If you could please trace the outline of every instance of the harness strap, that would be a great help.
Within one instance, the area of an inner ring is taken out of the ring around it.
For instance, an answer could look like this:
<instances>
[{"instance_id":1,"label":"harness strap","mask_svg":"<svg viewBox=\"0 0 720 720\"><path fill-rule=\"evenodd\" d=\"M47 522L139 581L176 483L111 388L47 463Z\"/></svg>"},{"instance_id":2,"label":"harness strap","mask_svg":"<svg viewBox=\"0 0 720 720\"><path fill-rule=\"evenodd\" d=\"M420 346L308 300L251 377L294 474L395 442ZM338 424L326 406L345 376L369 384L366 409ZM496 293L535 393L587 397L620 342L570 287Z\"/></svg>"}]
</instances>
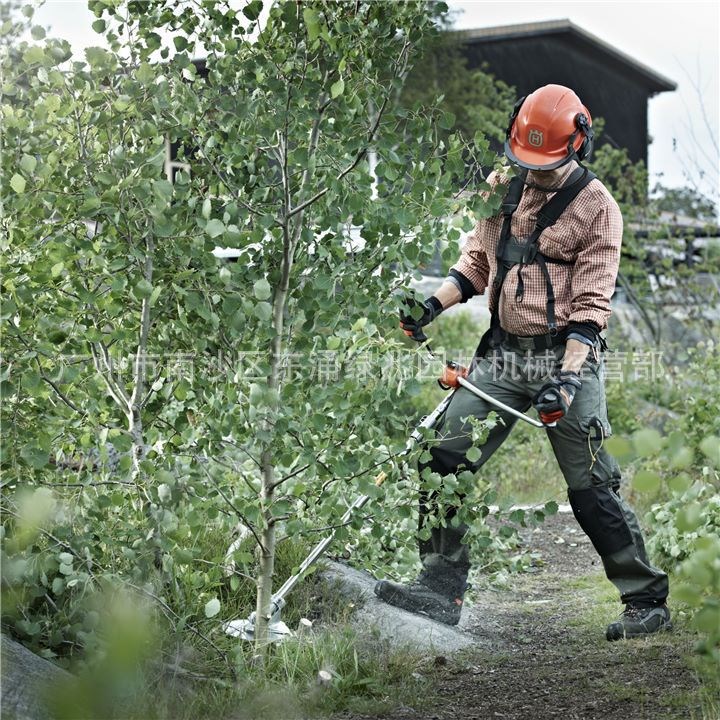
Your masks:
<instances>
[{"instance_id":1,"label":"harness strap","mask_svg":"<svg viewBox=\"0 0 720 720\"><path fill-rule=\"evenodd\" d=\"M493 297L489 298L489 304L494 303L496 310L491 314L490 333L495 344L499 344L501 331L497 309L499 306L501 289L508 270L507 265L501 260L511 236L511 229L512 217L520 202L524 188L528 170L522 169L519 174L511 179L509 186L501 207L503 216L503 222L496 252L496 272L493 284Z\"/></svg>"},{"instance_id":2,"label":"harness strap","mask_svg":"<svg viewBox=\"0 0 720 720\"><path fill-rule=\"evenodd\" d=\"M574 262L546 256L538 250L538 241L543 231L554 225L573 200L596 176L585 167L578 167L573 171L568 180L538 212L535 227L525 244L521 245L512 242L511 233L512 216L519 204L525 184L526 172L512 179L502 205L503 223L496 251L496 273L493 285L494 307L491 317L491 334L494 344L500 344L502 337L499 315L502 286L509 270L513 265L518 265L518 284L516 292L516 300L521 303L524 296L524 281L522 273L524 266L537 261L545 280L547 297L546 310L549 331L551 335L558 333L555 312L555 295L547 263L573 265Z\"/></svg>"}]
</instances>

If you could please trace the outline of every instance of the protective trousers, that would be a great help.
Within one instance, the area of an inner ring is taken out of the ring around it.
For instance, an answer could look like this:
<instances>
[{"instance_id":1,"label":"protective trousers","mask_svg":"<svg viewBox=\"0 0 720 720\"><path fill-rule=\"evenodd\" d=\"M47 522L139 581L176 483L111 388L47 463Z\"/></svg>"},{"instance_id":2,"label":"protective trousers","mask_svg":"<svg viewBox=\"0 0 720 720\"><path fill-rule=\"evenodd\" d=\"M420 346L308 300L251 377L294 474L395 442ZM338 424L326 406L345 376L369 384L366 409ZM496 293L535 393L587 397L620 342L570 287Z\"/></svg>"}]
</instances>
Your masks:
<instances>
[{"instance_id":1,"label":"protective trousers","mask_svg":"<svg viewBox=\"0 0 720 720\"><path fill-rule=\"evenodd\" d=\"M619 494L621 475L617 462L602 445L602 437L610 435L604 386L603 362L592 351L581 372L582 387L577 393L567 415L546 432L568 487L568 498L576 519L600 556L608 579L619 589L622 602L651 607L664 603L668 593L668 575L649 563L637 517ZM477 471L504 442L517 419L460 387L436 428L436 441L428 447L432 459L419 467L421 473L426 467L444 477L464 470ZM500 347L476 362L469 378L475 385L505 404L524 413L530 408L533 397L547 381L549 371L558 368L565 350L562 346L553 350L523 353ZM424 567L423 575L439 584L444 581L463 588L470 566L467 546L462 542L467 526L451 527L432 527L429 540L419 540L420 557ZM472 444L470 417L484 419L494 411L500 419L480 448L481 458L470 463L465 456ZM436 493L423 492L420 497L420 528L424 527L428 515L438 511ZM449 521L452 511L450 507L445 516Z\"/></svg>"}]
</instances>

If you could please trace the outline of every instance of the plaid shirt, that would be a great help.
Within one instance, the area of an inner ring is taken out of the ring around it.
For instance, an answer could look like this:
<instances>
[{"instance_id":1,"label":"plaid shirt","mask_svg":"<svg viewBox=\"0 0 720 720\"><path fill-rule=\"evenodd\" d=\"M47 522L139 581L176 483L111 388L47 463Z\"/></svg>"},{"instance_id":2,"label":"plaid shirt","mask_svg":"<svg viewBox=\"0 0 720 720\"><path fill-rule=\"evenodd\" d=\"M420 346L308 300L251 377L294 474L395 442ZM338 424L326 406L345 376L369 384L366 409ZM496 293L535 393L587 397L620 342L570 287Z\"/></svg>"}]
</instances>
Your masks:
<instances>
[{"instance_id":1,"label":"plaid shirt","mask_svg":"<svg viewBox=\"0 0 720 720\"><path fill-rule=\"evenodd\" d=\"M594 322L602 329L606 328L619 264L623 225L622 216L616 202L601 182L595 179L586 186L567 208L555 225L543 231L538 242L539 251L549 257L572 261L573 265L547 263L556 299L555 311L558 328L563 328L570 322ZM513 266L506 276L502 288L500 303L500 322L503 329L512 334L524 336L548 333L546 306L547 297L545 279L539 266L536 262L523 268L524 296L519 302L515 296L518 283L518 266ZM465 243L461 257L453 267L468 279L479 295L492 285L496 270L496 251L503 219L501 214L479 222ZM511 234L518 238L527 238L534 228L537 212L554 195L526 186L518 207L512 218ZM577 166L574 161L561 168L551 186L559 188ZM546 186L548 181L539 179L530 171L526 182ZM488 180L492 188L504 180L493 173ZM495 292L490 292L489 306L492 313L496 305Z\"/></svg>"}]
</instances>

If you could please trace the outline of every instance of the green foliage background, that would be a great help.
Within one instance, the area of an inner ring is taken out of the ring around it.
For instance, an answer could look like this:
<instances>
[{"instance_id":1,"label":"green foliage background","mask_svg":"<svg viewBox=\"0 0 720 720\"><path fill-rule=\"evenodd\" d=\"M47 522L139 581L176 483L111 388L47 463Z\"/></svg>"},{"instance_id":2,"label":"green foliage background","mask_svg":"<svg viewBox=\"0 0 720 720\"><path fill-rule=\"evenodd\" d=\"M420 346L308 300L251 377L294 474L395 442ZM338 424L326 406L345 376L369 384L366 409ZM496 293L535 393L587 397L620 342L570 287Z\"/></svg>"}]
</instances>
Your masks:
<instances>
[{"instance_id":1,"label":"green foliage background","mask_svg":"<svg viewBox=\"0 0 720 720\"><path fill-rule=\"evenodd\" d=\"M442 236L445 261L457 255L460 231L496 209L500 198L483 199L483 171L496 163L487 139L501 135L514 92L485 73L468 73L456 48L438 39L436 23L444 8L423 3L277 3L263 28L257 26L263 4L255 0L238 12L223 2L122 4L93 0L94 28L108 43L73 60L69 46L32 25L32 7L3 17L3 62L2 309L3 625L40 654L87 668L75 697L89 697L89 712L110 714L146 682L136 671L159 658L194 673L203 668L228 680L251 672L252 652L223 637L221 622L245 615L271 591L271 576L286 577L358 493L371 495L369 509L339 531L335 548L377 574L406 577L414 570L415 479L397 458L411 429L440 396L416 379L418 352L396 339L397 299L419 267L430 264ZM695 608L706 652L717 655L717 518L707 497L717 498L717 386L717 349L706 345L662 388L616 389L627 432L642 431L629 408L635 397L665 404L683 430L665 440L645 436L617 451L629 461L652 458L650 471L635 474L635 491L657 495L649 518L660 527L655 546L689 581L700 577L708 593L682 591L682 599ZM302 685L334 657L338 691L382 695L366 678L408 671L413 661L377 648L373 667L360 667L351 638L329 636L315 646L269 654L269 681ZM512 526L497 534L483 520L498 498L528 499L527 489L499 465L493 482L471 478L476 512L471 548L487 572L525 565ZM644 168L630 165L621 151L603 148L594 165L625 206L643 207ZM449 350L472 353L480 330L463 317L438 322L438 341ZM643 269L644 254L630 246L625 274L641 299L654 302ZM537 512L510 515L517 524L536 522L556 510L558 487L533 494ZM312 598L328 594L309 582L287 609L289 622L311 613ZM424 80L440 57L451 80L443 98ZM174 144L188 167L166 175L166 143ZM217 245L240 249L236 263L221 263L210 253ZM529 458L542 451L520 435L509 450ZM225 551L242 527L250 532L230 558ZM347 607L324 607L325 619L341 622ZM372 481L381 467L390 475L382 491ZM201 47L208 55L202 69L191 60ZM653 306L658 316L668 304L666 295Z\"/></svg>"}]
</instances>

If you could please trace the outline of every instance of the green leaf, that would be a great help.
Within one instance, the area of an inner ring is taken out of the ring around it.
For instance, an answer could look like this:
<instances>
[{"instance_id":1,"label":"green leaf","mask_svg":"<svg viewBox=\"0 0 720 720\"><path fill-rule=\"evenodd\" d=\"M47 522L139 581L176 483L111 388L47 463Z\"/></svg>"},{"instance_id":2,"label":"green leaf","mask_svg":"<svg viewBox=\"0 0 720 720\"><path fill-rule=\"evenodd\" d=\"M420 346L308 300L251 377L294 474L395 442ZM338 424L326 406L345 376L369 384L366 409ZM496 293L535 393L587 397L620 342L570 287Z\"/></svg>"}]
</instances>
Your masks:
<instances>
[{"instance_id":1,"label":"green leaf","mask_svg":"<svg viewBox=\"0 0 720 720\"><path fill-rule=\"evenodd\" d=\"M692 606L699 604L701 597L700 591L695 587L688 584L676 584L673 589L673 598L677 601L685 603Z\"/></svg>"},{"instance_id":2,"label":"green leaf","mask_svg":"<svg viewBox=\"0 0 720 720\"><path fill-rule=\"evenodd\" d=\"M188 46L187 39L183 36L177 36L173 38L174 45L177 51L180 52L184 51Z\"/></svg>"},{"instance_id":3,"label":"green leaf","mask_svg":"<svg viewBox=\"0 0 720 720\"><path fill-rule=\"evenodd\" d=\"M307 28L308 34L308 39L312 42L320 35L320 27L317 14L314 9L307 7L303 11L303 19Z\"/></svg>"},{"instance_id":4,"label":"green leaf","mask_svg":"<svg viewBox=\"0 0 720 720\"><path fill-rule=\"evenodd\" d=\"M439 123L440 127L444 129L453 129L456 119L455 115L451 112L445 112L441 117Z\"/></svg>"},{"instance_id":5,"label":"green leaf","mask_svg":"<svg viewBox=\"0 0 720 720\"><path fill-rule=\"evenodd\" d=\"M209 220L205 227L205 231L211 238L215 238L221 236L225 231L225 226L222 221L217 219Z\"/></svg>"},{"instance_id":6,"label":"green leaf","mask_svg":"<svg viewBox=\"0 0 720 720\"><path fill-rule=\"evenodd\" d=\"M634 475L632 483L633 488L641 492L652 492L657 490L660 484L660 478L656 473L646 470L640 470Z\"/></svg>"},{"instance_id":7,"label":"green leaf","mask_svg":"<svg viewBox=\"0 0 720 720\"><path fill-rule=\"evenodd\" d=\"M694 458L694 454L691 448L687 447L681 447L673 456L670 463L670 467L674 469L680 469L689 467L692 463Z\"/></svg>"},{"instance_id":8,"label":"green leaf","mask_svg":"<svg viewBox=\"0 0 720 720\"><path fill-rule=\"evenodd\" d=\"M703 633L710 634L717 634L720 627L720 606L712 606L707 604L699 610L693 619L693 624L696 629Z\"/></svg>"},{"instance_id":9,"label":"green leaf","mask_svg":"<svg viewBox=\"0 0 720 720\"><path fill-rule=\"evenodd\" d=\"M242 11L243 13L249 20L254 21L258 18L262 10L263 4L261 0L254 0L244 7Z\"/></svg>"},{"instance_id":10,"label":"green leaf","mask_svg":"<svg viewBox=\"0 0 720 720\"><path fill-rule=\"evenodd\" d=\"M174 395L177 400L183 401L187 398L187 394L190 387L189 383L184 379L179 382L174 391Z\"/></svg>"},{"instance_id":11,"label":"green leaf","mask_svg":"<svg viewBox=\"0 0 720 720\"><path fill-rule=\"evenodd\" d=\"M30 155L24 154L21 159L20 163L20 167L28 174L32 174L36 168L37 162L36 158Z\"/></svg>"},{"instance_id":12,"label":"green leaf","mask_svg":"<svg viewBox=\"0 0 720 720\"><path fill-rule=\"evenodd\" d=\"M85 199L78 209L81 216L85 216L90 215L94 211L100 207L101 202L99 197L95 196L90 196Z\"/></svg>"},{"instance_id":13,"label":"green leaf","mask_svg":"<svg viewBox=\"0 0 720 720\"><path fill-rule=\"evenodd\" d=\"M134 289L135 291L135 295L140 299L145 299L150 297L153 291L153 286L147 279L143 278L144 279L139 280Z\"/></svg>"},{"instance_id":14,"label":"green leaf","mask_svg":"<svg viewBox=\"0 0 720 720\"><path fill-rule=\"evenodd\" d=\"M160 179L153 182L153 190L155 195L166 202L169 202L172 198L174 187L172 183L165 179Z\"/></svg>"},{"instance_id":15,"label":"green leaf","mask_svg":"<svg viewBox=\"0 0 720 720\"><path fill-rule=\"evenodd\" d=\"M103 19L98 19L93 22L92 25L93 30L98 33L103 33L106 28L106 21Z\"/></svg>"},{"instance_id":16,"label":"green leaf","mask_svg":"<svg viewBox=\"0 0 720 720\"><path fill-rule=\"evenodd\" d=\"M30 65L39 63L43 62L45 58L45 54L42 47L36 46L32 46L26 50L23 54L23 60L26 64Z\"/></svg>"},{"instance_id":17,"label":"green leaf","mask_svg":"<svg viewBox=\"0 0 720 720\"><path fill-rule=\"evenodd\" d=\"M691 502L680 509L675 518L675 526L682 532L690 532L696 529L702 522L702 506L696 502Z\"/></svg>"},{"instance_id":18,"label":"green leaf","mask_svg":"<svg viewBox=\"0 0 720 720\"><path fill-rule=\"evenodd\" d=\"M259 300L266 300L270 298L272 293L271 287L269 283L266 278L261 278L255 282L253 288L255 297Z\"/></svg>"},{"instance_id":19,"label":"green leaf","mask_svg":"<svg viewBox=\"0 0 720 720\"><path fill-rule=\"evenodd\" d=\"M267 322L271 319L272 315L272 307L270 303L264 302L258 302L253 311L255 316L263 322Z\"/></svg>"},{"instance_id":20,"label":"green leaf","mask_svg":"<svg viewBox=\"0 0 720 720\"><path fill-rule=\"evenodd\" d=\"M111 58L108 52L102 48L98 47L89 47L85 49L85 54L87 61L91 67L96 68L107 62Z\"/></svg>"},{"instance_id":21,"label":"green leaf","mask_svg":"<svg viewBox=\"0 0 720 720\"><path fill-rule=\"evenodd\" d=\"M212 204L210 198L206 198L203 203L201 213L203 218L209 221L212 211Z\"/></svg>"},{"instance_id":22,"label":"green leaf","mask_svg":"<svg viewBox=\"0 0 720 720\"><path fill-rule=\"evenodd\" d=\"M554 515L558 513L559 507L556 501L547 501L544 506L544 512L548 515Z\"/></svg>"},{"instance_id":23,"label":"green leaf","mask_svg":"<svg viewBox=\"0 0 720 720\"><path fill-rule=\"evenodd\" d=\"M217 615L220 611L221 606L219 599L213 598L205 604L204 612L207 618L211 618Z\"/></svg>"},{"instance_id":24,"label":"green leaf","mask_svg":"<svg viewBox=\"0 0 720 720\"><path fill-rule=\"evenodd\" d=\"M710 461L715 466L720 466L720 437L714 436L706 436L700 443L700 448L703 453Z\"/></svg>"},{"instance_id":25,"label":"green leaf","mask_svg":"<svg viewBox=\"0 0 720 720\"><path fill-rule=\"evenodd\" d=\"M662 438L659 432L649 428L637 431L633 436L632 440L635 451L641 457L657 455L662 448Z\"/></svg>"},{"instance_id":26,"label":"green leaf","mask_svg":"<svg viewBox=\"0 0 720 720\"><path fill-rule=\"evenodd\" d=\"M620 459L628 459L632 457L632 446L628 440L622 437L616 436L618 437L612 437L607 440L606 445L607 450L613 455Z\"/></svg>"},{"instance_id":27,"label":"green leaf","mask_svg":"<svg viewBox=\"0 0 720 720\"><path fill-rule=\"evenodd\" d=\"M10 186L16 193L20 194L24 193L26 185L25 179L20 175L14 174L10 181Z\"/></svg>"},{"instance_id":28,"label":"green leaf","mask_svg":"<svg viewBox=\"0 0 720 720\"><path fill-rule=\"evenodd\" d=\"M155 76L155 72L152 66L146 62L142 62L136 72L136 77L141 84L146 85L150 84L153 80Z\"/></svg>"},{"instance_id":29,"label":"green leaf","mask_svg":"<svg viewBox=\"0 0 720 720\"><path fill-rule=\"evenodd\" d=\"M693 482L691 477L684 473L681 473L676 476L671 477L668 481L668 485L672 492L677 493L682 493L689 489Z\"/></svg>"},{"instance_id":30,"label":"green leaf","mask_svg":"<svg viewBox=\"0 0 720 720\"><path fill-rule=\"evenodd\" d=\"M31 36L36 40L41 40L45 38L46 32L44 28L36 25L31 28Z\"/></svg>"},{"instance_id":31,"label":"green leaf","mask_svg":"<svg viewBox=\"0 0 720 720\"><path fill-rule=\"evenodd\" d=\"M481 451L478 447L472 446L466 453L466 458L470 463L474 463L480 460L481 456Z\"/></svg>"},{"instance_id":32,"label":"green leaf","mask_svg":"<svg viewBox=\"0 0 720 720\"><path fill-rule=\"evenodd\" d=\"M32 467L38 469L45 467L49 461L49 453L36 445L32 444L23 446L20 452L21 457Z\"/></svg>"},{"instance_id":33,"label":"green leaf","mask_svg":"<svg viewBox=\"0 0 720 720\"><path fill-rule=\"evenodd\" d=\"M331 85L331 98L336 98L341 95L344 91L345 86L343 78L341 78Z\"/></svg>"}]
</instances>

